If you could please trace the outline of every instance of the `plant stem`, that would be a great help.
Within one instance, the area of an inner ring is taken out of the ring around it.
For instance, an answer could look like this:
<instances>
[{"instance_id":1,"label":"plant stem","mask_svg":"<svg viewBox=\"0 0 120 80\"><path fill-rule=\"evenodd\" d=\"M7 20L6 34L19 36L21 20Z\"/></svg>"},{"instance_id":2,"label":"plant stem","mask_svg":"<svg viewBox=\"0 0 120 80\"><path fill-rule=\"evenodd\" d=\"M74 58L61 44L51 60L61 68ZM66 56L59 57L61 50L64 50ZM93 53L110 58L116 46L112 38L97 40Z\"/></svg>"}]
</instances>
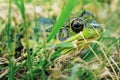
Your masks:
<instances>
[{"instance_id":1,"label":"plant stem","mask_svg":"<svg viewBox=\"0 0 120 80\"><path fill-rule=\"evenodd\" d=\"M9 0L9 7L8 14L8 18L7 31L7 36L8 42L8 46L9 60L9 71L8 80L14 80L14 57L12 48L11 35L11 6L12 0Z\"/></svg>"}]
</instances>

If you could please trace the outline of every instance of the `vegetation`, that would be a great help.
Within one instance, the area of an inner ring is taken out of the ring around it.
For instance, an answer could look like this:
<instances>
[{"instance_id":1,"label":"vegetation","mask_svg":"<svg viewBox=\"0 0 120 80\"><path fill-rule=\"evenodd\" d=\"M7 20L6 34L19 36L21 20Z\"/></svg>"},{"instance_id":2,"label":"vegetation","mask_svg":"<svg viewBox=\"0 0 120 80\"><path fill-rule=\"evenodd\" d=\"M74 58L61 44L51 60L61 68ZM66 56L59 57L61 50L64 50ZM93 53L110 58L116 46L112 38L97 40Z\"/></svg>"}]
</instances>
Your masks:
<instances>
[{"instance_id":1,"label":"vegetation","mask_svg":"<svg viewBox=\"0 0 120 80\"><path fill-rule=\"evenodd\" d=\"M66 0L62 1L58 0L0 0L0 11L1 9L0 16L0 80L8 80L6 79L12 80L16 79L27 80L25 79L32 80L119 80L120 78L120 29L119 25L120 11L119 7L120 1L118 0L83 0ZM97 40L87 41L85 39L81 42L82 47L78 50L76 46L72 42L68 42L58 43L56 36L63 25L69 23L69 19L79 16L82 11L85 10L89 11L95 14L95 18L103 27L104 31ZM54 27L51 29L51 25ZM51 31L45 31L49 29ZM81 48L85 47L85 49ZM46 21L44 22L41 21Z\"/></svg>"}]
</instances>

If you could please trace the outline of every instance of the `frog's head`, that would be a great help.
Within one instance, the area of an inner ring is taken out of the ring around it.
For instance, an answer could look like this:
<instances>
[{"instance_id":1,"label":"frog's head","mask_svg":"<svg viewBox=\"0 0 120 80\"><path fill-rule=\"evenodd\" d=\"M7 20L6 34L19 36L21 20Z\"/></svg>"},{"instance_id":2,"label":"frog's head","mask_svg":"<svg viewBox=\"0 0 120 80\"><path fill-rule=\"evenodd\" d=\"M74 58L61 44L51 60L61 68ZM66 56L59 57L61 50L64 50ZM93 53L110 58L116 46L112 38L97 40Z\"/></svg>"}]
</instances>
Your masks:
<instances>
[{"instance_id":1,"label":"frog's head","mask_svg":"<svg viewBox=\"0 0 120 80\"><path fill-rule=\"evenodd\" d=\"M70 24L65 25L63 28L62 27L58 33L58 39L61 43L61 41L64 42L62 41L69 42L76 40L80 40L78 41L82 40L87 39L85 40L90 39L95 39L99 37L102 33L103 32L103 28L101 26L94 18L93 14L86 11L85 11L83 12L82 12L80 16L71 20L69 23Z\"/></svg>"}]
</instances>

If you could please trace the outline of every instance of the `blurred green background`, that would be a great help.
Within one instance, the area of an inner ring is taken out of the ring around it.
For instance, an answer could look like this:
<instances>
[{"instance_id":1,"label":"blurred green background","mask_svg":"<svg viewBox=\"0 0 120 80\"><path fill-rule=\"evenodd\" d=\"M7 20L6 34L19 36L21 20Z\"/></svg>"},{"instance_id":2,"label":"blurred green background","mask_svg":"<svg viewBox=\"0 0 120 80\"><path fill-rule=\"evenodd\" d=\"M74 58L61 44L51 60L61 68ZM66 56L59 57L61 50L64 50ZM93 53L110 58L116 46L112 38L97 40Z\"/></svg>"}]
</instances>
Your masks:
<instances>
[{"instance_id":1,"label":"blurred green background","mask_svg":"<svg viewBox=\"0 0 120 80\"><path fill-rule=\"evenodd\" d=\"M101 24L104 30L104 32L102 38L101 43L105 45L104 47L108 47L106 48L105 49L105 53L112 54L108 57L112 57L114 59L118 66L120 66L120 30L120 0L78 0L78 1L74 8L69 16L70 19L74 17L79 16L80 13L84 10L90 11L91 12L95 15L95 19ZM65 5L68 0L24 0L25 9L26 23L31 23L35 18L35 16L38 20L38 18L44 17L52 19L56 21L60 15ZM0 57L4 54L2 53L6 53L6 51L4 51L4 47L1 45L4 43L5 36L7 36L5 32L5 26L8 21L8 17L9 17L8 13L9 7L9 0L0 0L0 47L2 46L2 48L0 48ZM17 27L23 23L24 21L22 18L20 11L17 6L13 3L12 2L11 19L11 23L13 28ZM30 31L31 35L33 31L31 30L30 30L31 32ZM27 28L32 28L30 27L29 27ZM106 65L108 64L106 63L105 63ZM34 66L35 65L31 64L32 65ZM119 76L120 74L120 73L118 74ZM31 68L30 66L29 69ZM36 16L34 15L36 14ZM19 34L19 31L18 32ZM83 72L84 74L84 71Z\"/></svg>"}]
</instances>

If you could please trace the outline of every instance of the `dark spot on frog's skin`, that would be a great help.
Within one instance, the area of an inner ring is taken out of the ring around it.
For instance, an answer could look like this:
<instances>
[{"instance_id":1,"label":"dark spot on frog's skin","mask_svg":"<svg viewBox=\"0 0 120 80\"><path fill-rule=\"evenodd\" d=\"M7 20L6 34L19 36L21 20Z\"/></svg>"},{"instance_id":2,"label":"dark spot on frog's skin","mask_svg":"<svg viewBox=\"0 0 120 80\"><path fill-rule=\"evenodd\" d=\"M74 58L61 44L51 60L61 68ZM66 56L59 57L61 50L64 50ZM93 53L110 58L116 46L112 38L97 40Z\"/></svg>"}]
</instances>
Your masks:
<instances>
[{"instance_id":1,"label":"dark spot on frog's skin","mask_svg":"<svg viewBox=\"0 0 120 80\"><path fill-rule=\"evenodd\" d=\"M82 17L87 16L85 17L89 16L94 17L94 15L92 13L85 10L85 11L82 12L79 17Z\"/></svg>"},{"instance_id":2,"label":"dark spot on frog's skin","mask_svg":"<svg viewBox=\"0 0 120 80\"><path fill-rule=\"evenodd\" d=\"M71 26L72 30L76 33L78 33L83 30L84 26L83 20L78 18L74 19L71 23Z\"/></svg>"},{"instance_id":3,"label":"dark spot on frog's skin","mask_svg":"<svg viewBox=\"0 0 120 80\"><path fill-rule=\"evenodd\" d=\"M69 36L69 32L67 28L63 28L59 30L61 31L58 32L58 37L59 41L62 41L66 40Z\"/></svg>"}]
</instances>

